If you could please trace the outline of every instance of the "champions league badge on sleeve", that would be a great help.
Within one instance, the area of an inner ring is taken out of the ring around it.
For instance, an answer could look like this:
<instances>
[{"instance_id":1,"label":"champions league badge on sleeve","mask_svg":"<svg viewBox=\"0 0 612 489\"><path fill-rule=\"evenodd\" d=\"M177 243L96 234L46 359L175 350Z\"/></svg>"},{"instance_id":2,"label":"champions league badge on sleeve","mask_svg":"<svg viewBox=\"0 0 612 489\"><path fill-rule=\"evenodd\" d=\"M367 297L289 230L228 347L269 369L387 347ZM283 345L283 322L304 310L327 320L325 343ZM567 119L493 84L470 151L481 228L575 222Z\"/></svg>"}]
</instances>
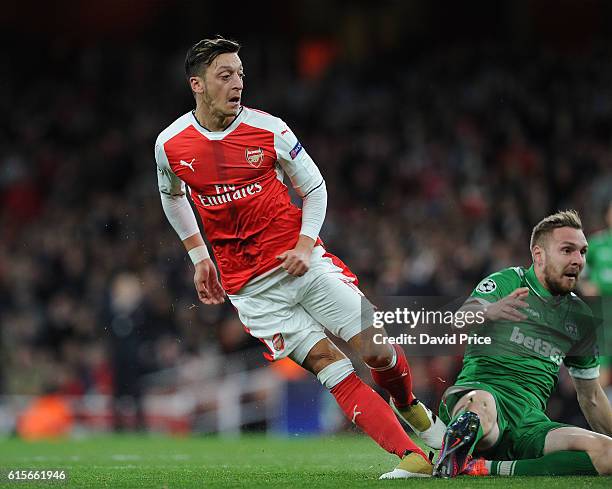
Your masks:
<instances>
[{"instance_id":1,"label":"champions league badge on sleeve","mask_svg":"<svg viewBox=\"0 0 612 489\"><path fill-rule=\"evenodd\" d=\"M300 142L298 140L296 144L294 147L290 152L290 155L292 159L295 159L302 149L302 146Z\"/></svg>"},{"instance_id":2,"label":"champions league badge on sleeve","mask_svg":"<svg viewBox=\"0 0 612 489\"><path fill-rule=\"evenodd\" d=\"M489 278L488 278L483 281L477 286L476 291L486 294L495 291L497 287L496 283L493 279Z\"/></svg>"}]
</instances>

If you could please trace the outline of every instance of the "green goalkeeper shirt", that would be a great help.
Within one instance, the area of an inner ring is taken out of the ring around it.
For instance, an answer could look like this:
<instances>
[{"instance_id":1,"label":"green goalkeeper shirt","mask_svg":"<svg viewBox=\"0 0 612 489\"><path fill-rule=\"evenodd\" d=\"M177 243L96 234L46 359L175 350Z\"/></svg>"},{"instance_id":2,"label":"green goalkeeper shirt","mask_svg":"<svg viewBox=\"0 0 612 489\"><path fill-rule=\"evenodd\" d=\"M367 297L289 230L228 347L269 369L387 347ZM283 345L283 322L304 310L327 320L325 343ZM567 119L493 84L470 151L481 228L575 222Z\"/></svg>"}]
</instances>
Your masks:
<instances>
[{"instance_id":1,"label":"green goalkeeper shirt","mask_svg":"<svg viewBox=\"0 0 612 489\"><path fill-rule=\"evenodd\" d=\"M589 240L589 249L587 255L587 259L589 278L598 288L601 296L612 296L612 230L607 230L592 236Z\"/></svg>"},{"instance_id":2,"label":"green goalkeeper shirt","mask_svg":"<svg viewBox=\"0 0 612 489\"><path fill-rule=\"evenodd\" d=\"M589 306L573 293L562 296L552 296L538 280L532 267L528 269L521 267L508 268L489 276L479 283L470 296L483 303L493 303L507 296L519 287L528 287L529 294L525 301L530 305L520 311L528 318L522 322L503 321L487 322L475 329L478 334L491 337L492 345L471 345L466 348L462 369L456 382L457 385L481 382L491 385L510 395L515 396L543 410L556 384L561 363L565 364L574 378L590 379L599 377L599 361L596 355L596 324Z\"/></svg>"}]
</instances>

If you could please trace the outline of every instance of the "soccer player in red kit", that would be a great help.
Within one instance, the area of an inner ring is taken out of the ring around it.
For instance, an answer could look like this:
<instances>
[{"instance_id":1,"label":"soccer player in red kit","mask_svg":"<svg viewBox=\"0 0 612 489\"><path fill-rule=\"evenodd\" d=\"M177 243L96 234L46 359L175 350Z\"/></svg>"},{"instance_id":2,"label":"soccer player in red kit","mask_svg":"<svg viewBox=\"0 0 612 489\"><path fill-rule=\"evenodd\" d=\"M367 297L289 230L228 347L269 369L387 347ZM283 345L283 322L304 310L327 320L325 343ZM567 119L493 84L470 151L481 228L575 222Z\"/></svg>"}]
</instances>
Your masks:
<instances>
[{"instance_id":1,"label":"soccer player in red kit","mask_svg":"<svg viewBox=\"0 0 612 489\"><path fill-rule=\"evenodd\" d=\"M158 136L155 147L159 187L164 211L183 243L195 266L194 282L200 300L205 304L221 304L226 292L247 331L265 344L269 361L288 357L314 374L329 389L348 418L386 450L402 459L398 468L382 477L391 478L431 475L431 465L422 450L412 442L396 418L394 411L433 448L440 448L445 428L443 423L413 396L410 370L403 349L372 343L372 327L362 328L362 296L356 278L343 262L326 250L318 236L326 213L327 197L325 182L318 168L288 126L280 118L242 106L243 72L238 43L220 37L200 41L189 49L185 62L186 76L196 102L196 108L178 118ZM391 394L391 406L356 376L351 361L325 336L324 327L343 339L360 354L371 371L375 382ZM186 196L187 189L200 215L220 271L222 287ZM301 210L293 205L283 180L285 173L303 202Z\"/></svg>"}]
</instances>

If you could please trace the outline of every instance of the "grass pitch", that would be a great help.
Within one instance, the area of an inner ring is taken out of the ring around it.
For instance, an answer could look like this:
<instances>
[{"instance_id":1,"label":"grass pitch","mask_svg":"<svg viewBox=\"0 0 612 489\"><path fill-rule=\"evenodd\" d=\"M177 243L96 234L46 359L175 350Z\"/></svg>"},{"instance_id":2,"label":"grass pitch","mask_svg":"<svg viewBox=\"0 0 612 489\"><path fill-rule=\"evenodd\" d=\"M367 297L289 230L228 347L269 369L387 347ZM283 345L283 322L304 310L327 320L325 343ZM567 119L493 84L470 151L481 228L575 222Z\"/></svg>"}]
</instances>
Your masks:
<instances>
[{"instance_id":1,"label":"grass pitch","mask_svg":"<svg viewBox=\"0 0 612 489\"><path fill-rule=\"evenodd\" d=\"M301 437L286 439L261 436L249 436L234 440L227 440L211 437L196 437L128 436L108 435L75 440L29 443L14 439L0 441L0 487L13 488L72 487L87 488L236 488L307 487L311 489L345 487L378 487L467 488L474 489L492 487L508 489L537 487L549 489L566 488L612 488L612 477L493 477L477 478L463 477L451 480L419 479L396 481L377 481L378 476L397 465L397 459L383 451L365 436ZM69 474L66 482L9 482L6 477L7 471L16 469L63 469Z\"/></svg>"}]
</instances>

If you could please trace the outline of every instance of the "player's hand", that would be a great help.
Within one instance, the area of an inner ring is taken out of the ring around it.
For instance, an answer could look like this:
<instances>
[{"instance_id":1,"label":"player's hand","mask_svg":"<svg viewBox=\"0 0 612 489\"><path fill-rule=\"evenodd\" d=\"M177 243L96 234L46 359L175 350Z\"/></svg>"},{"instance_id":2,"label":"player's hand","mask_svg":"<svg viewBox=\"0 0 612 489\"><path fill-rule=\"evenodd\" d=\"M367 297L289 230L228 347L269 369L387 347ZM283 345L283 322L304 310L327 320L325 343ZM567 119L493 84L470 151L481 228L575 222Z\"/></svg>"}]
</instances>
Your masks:
<instances>
[{"instance_id":1,"label":"player's hand","mask_svg":"<svg viewBox=\"0 0 612 489\"><path fill-rule=\"evenodd\" d=\"M224 303L225 292L221 286L218 278L217 271L211 259L207 258L199 262L195 265L194 284L200 301L205 304L220 304Z\"/></svg>"},{"instance_id":2,"label":"player's hand","mask_svg":"<svg viewBox=\"0 0 612 489\"><path fill-rule=\"evenodd\" d=\"M529 289L525 287L515 289L512 293L500 300L487 306L484 314L485 320L489 321L504 320L516 322L526 320L527 316L518 310L529 306L529 304L523 300L529 295Z\"/></svg>"},{"instance_id":3,"label":"player's hand","mask_svg":"<svg viewBox=\"0 0 612 489\"><path fill-rule=\"evenodd\" d=\"M296 247L296 248L286 251L275 257L282 263L282 267L290 274L298 277L303 275L308 271L310 264L311 249L304 249L300 247Z\"/></svg>"}]
</instances>

